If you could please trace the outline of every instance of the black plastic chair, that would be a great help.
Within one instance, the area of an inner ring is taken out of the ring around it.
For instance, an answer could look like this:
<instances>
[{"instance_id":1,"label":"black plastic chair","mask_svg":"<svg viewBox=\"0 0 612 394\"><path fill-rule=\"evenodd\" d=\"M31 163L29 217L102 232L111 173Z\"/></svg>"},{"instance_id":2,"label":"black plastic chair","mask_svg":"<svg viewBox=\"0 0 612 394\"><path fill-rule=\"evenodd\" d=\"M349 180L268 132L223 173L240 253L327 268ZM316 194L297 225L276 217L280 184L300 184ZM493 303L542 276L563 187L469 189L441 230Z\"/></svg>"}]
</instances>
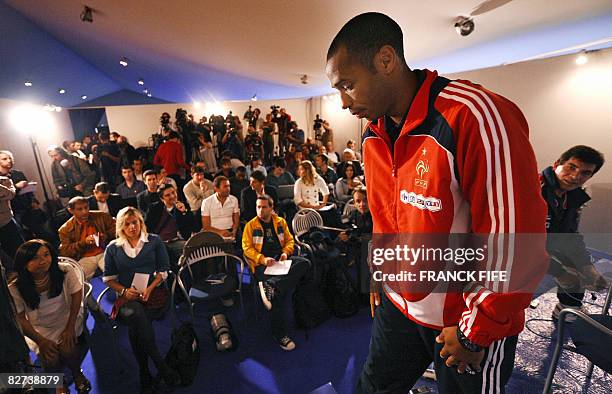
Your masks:
<instances>
[{"instance_id":1,"label":"black plastic chair","mask_svg":"<svg viewBox=\"0 0 612 394\"><path fill-rule=\"evenodd\" d=\"M595 315L587 315L580 311L569 308L564 309L559 313L557 332L557 342L543 392L546 394L551 393L553 380L562 351L566 350L583 355L589 360L585 382L585 389L589 385L592 377L594 364L608 373L612 373L612 316L608 316L612 292L612 284L610 284L603 309L603 314ZM564 345L564 335L566 327L575 346ZM569 315L574 315L577 319L572 323L568 323L565 318Z\"/></svg>"},{"instance_id":2,"label":"black plastic chair","mask_svg":"<svg viewBox=\"0 0 612 394\"><path fill-rule=\"evenodd\" d=\"M217 299L238 292L242 309L244 313L242 287L245 264L241 258L231 253L234 243L228 243L218 234L211 232L201 232L194 235L186 242L183 254L179 260L179 271L172 284L171 295L173 303L177 286L187 301L192 321L194 321L194 307L196 303ZM199 278L196 272L194 276L194 267L200 265L215 264L215 258L224 258L224 272L214 275L208 275L204 278ZM240 271L234 274L235 269L229 265L230 260L239 263ZM182 279L188 274L189 281ZM198 283L197 288L193 287L194 282Z\"/></svg>"}]
</instances>

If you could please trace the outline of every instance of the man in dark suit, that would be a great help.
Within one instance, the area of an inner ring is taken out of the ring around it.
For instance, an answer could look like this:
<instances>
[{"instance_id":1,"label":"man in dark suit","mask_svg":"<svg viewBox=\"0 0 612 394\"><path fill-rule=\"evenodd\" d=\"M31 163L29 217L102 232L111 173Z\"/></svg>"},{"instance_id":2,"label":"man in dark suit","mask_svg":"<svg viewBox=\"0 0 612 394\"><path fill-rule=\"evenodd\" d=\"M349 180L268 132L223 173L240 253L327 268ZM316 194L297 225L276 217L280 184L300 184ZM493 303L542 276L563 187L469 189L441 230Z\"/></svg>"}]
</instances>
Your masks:
<instances>
[{"instance_id":1,"label":"man in dark suit","mask_svg":"<svg viewBox=\"0 0 612 394\"><path fill-rule=\"evenodd\" d=\"M149 232L158 234L164 243L168 252L170 260L170 264L173 271L178 267L178 260L182 253L186 240L190 237L194 227L192 212L178 198L176 190L172 184L164 184L159 187L158 192L161 201L152 204L148 210L145 219L145 223Z\"/></svg>"},{"instance_id":2,"label":"man in dark suit","mask_svg":"<svg viewBox=\"0 0 612 394\"><path fill-rule=\"evenodd\" d=\"M243 189L241 193L240 203L241 215L241 220L247 222L257 216L256 205L257 197L263 195L268 195L274 200L274 206L278 206L278 200L276 188L272 186L265 185L265 181L266 177L263 172L256 170L250 175L250 186Z\"/></svg>"},{"instance_id":3,"label":"man in dark suit","mask_svg":"<svg viewBox=\"0 0 612 394\"><path fill-rule=\"evenodd\" d=\"M122 198L118 194L110 193L110 185L106 182L98 182L94 188L93 195L88 198L89 209L109 213L111 217L116 217L119 210L125 206Z\"/></svg>"}]
</instances>

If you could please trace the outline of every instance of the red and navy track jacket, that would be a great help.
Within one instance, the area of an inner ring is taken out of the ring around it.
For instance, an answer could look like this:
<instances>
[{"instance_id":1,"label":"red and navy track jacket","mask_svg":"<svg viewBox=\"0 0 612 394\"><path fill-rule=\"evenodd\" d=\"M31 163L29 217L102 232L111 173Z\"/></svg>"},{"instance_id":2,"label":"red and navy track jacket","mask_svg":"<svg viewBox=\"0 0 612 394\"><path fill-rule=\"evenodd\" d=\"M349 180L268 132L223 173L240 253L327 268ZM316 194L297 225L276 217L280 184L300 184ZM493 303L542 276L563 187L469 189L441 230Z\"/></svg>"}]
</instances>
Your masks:
<instances>
[{"instance_id":1,"label":"red and navy track jacket","mask_svg":"<svg viewBox=\"0 0 612 394\"><path fill-rule=\"evenodd\" d=\"M546 205L541 195L535 156L528 139L527 121L517 106L507 99L465 80L452 81L427 70L416 70L423 82L415 96L396 142L391 144L382 118L367 124L363 138L363 153L369 204L374 224L373 233L480 233L491 237L490 267L511 271L528 267L530 279L538 282L548 269L544 235L527 250L514 250L511 241L498 242L498 237L522 233L545 234ZM473 284L458 292L433 292L414 302L410 294L396 292L385 286L385 293L397 308L409 318L422 325L436 329L457 325L471 341L482 346L489 346L493 341L518 334L524 327L524 312L531 300L531 292L504 292L502 288Z\"/></svg>"}]
</instances>

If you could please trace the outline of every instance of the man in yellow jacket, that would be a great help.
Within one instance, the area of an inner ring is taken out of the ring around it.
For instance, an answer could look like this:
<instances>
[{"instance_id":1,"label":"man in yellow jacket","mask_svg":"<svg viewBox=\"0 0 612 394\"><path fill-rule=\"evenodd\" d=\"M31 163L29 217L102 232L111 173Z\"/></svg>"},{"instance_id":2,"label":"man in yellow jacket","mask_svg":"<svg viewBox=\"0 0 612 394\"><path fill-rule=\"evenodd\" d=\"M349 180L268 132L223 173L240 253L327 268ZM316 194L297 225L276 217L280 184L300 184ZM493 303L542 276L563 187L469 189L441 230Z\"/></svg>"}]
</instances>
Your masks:
<instances>
[{"instance_id":1,"label":"man in yellow jacket","mask_svg":"<svg viewBox=\"0 0 612 394\"><path fill-rule=\"evenodd\" d=\"M295 343L287 334L287 323L284 315L287 296L309 269L310 264L308 260L292 255L294 250L294 240L284 219L274 213L273 199L267 195L261 195L257 197L256 206L257 216L247 223L243 232L242 245L244 255L259 285L260 294L265 307L270 311L271 327L273 336L283 350L289 351L295 349ZM266 268L287 260L291 262L289 270L285 275L269 275L265 273Z\"/></svg>"}]
</instances>

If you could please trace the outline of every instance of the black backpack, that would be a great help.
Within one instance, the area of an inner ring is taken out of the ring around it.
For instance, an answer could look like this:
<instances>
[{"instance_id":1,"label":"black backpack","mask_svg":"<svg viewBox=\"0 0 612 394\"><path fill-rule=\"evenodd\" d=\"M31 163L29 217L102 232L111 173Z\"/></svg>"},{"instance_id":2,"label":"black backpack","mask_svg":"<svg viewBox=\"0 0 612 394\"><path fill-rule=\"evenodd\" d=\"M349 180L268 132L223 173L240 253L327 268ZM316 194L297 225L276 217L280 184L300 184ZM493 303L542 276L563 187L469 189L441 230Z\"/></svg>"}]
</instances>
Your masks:
<instances>
[{"instance_id":1,"label":"black backpack","mask_svg":"<svg viewBox=\"0 0 612 394\"><path fill-rule=\"evenodd\" d=\"M341 318L346 318L354 315L358 312L359 306L359 295L352 278L347 270L343 265L336 263L326 271L324 281L324 292L327 303L334 316Z\"/></svg>"},{"instance_id":2,"label":"black backpack","mask_svg":"<svg viewBox=\"0 0 612 394\"><path fill-rule=\"evenodd\" d=\"M188 386L192 384L197 372L200 356L200 346L198 338L191 322L184 322L178 328L173 330L171 338L171 347L166 355L165 360L169 367L177 371L181 379L181 386Z\"/></svg>"},{"instance_id":3,"label":"black backpack","mask_svg":"<svg viewBox=\"0 0 612 394\"><path fill-rule=\"evenodd\" d=\"M315 281L311 280L307 280L299 283L296 287L293 296L293 308L296 325L301 328L308 330L316 327L329 318L330 313L326 303L322 296L321 292Z\"/></svg>"}]
</instances>

